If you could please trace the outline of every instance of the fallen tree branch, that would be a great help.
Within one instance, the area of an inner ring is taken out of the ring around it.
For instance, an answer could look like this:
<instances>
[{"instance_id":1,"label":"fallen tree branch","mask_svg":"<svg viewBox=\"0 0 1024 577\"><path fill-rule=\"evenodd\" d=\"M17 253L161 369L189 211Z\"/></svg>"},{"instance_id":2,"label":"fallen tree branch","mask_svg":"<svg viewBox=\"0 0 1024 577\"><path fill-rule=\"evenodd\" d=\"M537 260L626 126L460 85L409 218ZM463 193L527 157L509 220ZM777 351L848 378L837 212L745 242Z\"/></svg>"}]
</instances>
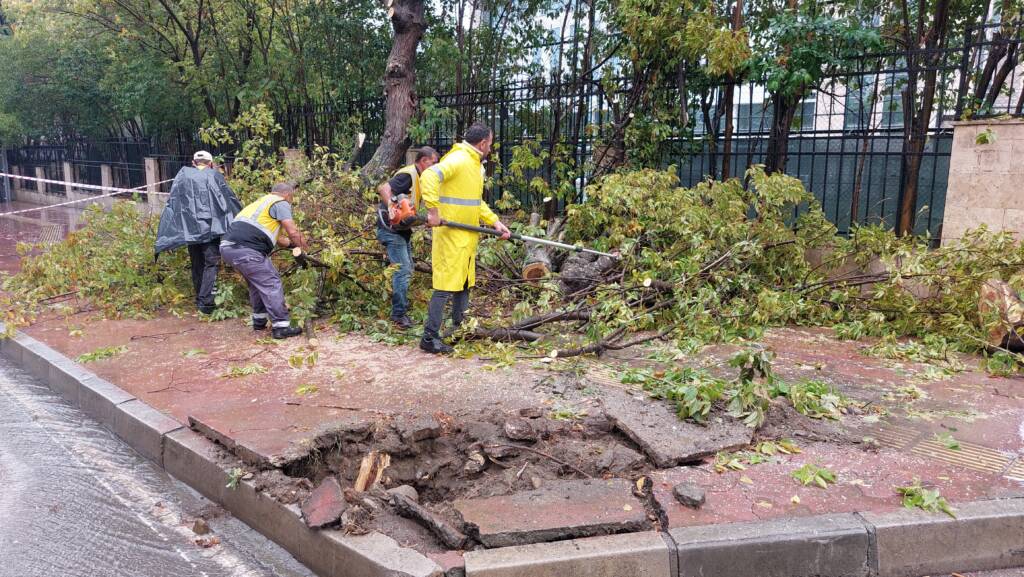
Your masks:
<instances>
[{"instance_id":1,"label":"fallen tree branch","mask_svg":"<svg viewBox=\"0 0 1024 577\"><path fill-rule=\"evenodd\" d=\"M472 336L479 338L487 338L496 341L505 341L509 342L516 341L534 342L545 337L546 335L532 331L509 328L500 328L490 329L479 327L473 330Z\"/></svg>"},{"instance_id":2,"label":"fallen tree branch","mask_svg":"<svg viewBox=\"0 0 1024 577\"><path fill-rule=\"evenodd\" d=\"M390 504L398 515L417 521L433 533L447 549L458 550L464 548L468 540L464 534L457 530L442 518L404 495L393 493L390 497Z\"/></svg>"},{"instance_id":3,"label":"fallen tree branch","mask_svg":"<svg viewBox=\"0 0 1024 577\"><path fill-rule=\"evenodd\" d=\"M547 313L526 318L512 325L511 329L516 330L525 330L532 329L547 323L559 321L566 321L589 320L591 316L590 309L578 309L576 310L566 310Z\"/></svg>"},{"instance_id":4,"label":"fallen tree branch","mask_svg":"<svg viewBox=\"0 0 1024 577\"><path fill-rule=\"evenodd\" d=\"M148 338L152 338L157 339L162 341L165 340L167 336L178 335L184 334L192 331L196 329L186 329L182 331L172 332L158 333L146 335L135 335L130 337L130 341L134 341Z\"/></svg>"}]
</instances>

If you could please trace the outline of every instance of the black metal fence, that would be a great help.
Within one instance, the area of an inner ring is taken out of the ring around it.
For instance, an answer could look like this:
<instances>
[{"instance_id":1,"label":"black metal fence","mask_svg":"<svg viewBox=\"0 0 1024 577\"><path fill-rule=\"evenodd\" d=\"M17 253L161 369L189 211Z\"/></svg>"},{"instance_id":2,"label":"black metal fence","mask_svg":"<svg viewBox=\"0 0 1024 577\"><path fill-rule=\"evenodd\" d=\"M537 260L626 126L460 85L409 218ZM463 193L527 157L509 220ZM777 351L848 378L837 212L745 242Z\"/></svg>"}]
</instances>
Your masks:
<instances>
[{"instance_id":1,"label":"black metal fence","mask_svg":"<svg viewBox=\"0 0 1024 577\"><path fill-rule=\"evenodd\" d=\"M1021 114L1024 103L1021 60L1022 27L1017 23L974 26L944 49L928 52L898 52L860 56L845 69L830 73L800 101L790 130L784 171L800 178L821 203L827 215L843 233L854 223L894 224L904 190L910 111L905 97L911 73L935 72L939 80L918 178L917 233L940 234L949 166L953 121L968 115L974 118ZM571 188L581 196L589 180L594 151L615 121L610 101L620 95L606 95L602 84L594 77L562 79L556 82L535 79L500 88L456 94L421 95L421 99L432 98L436 115L419 131L429 135L416 145L430 145L445 152L471 122L481 120L494 128L498 144L492 200L508 190L529 206L539 204L541 195L520 180L505 179L516 147L532 140L544 151L560 150L578 170L571 175ZM726 113L723 104L727 85L690 89L682 99L672 86L665 89L678 105L680 121L657 137L653 163L675 167L683 185L690 186L707 178L742 176L749 166L766 162L773 118L772 95L764 87L749 82L735 85L731 111L733 135L725 139ZM162 178L168 178L190 159L191 151L200 146L194 136L177 134L171 143L83 143L65 147L32 147L9 151L9 163L30 170L39 165L46 171L60 170L60 162L72 161L82 182L99 183L99 163L115 167L115 186L133 187L145 184L142 157L160 157ZM384 102L376 100L310 105L280 111L276 117L283 130L276 136L275 146L308 147L318 143L345 153L352 149L349 139L357 129L368 135L357 162L366 162L373 153L384 129ZM549 161L529 173L551 181L559 178L555 162Z\"/></svg>"}]
</instances>

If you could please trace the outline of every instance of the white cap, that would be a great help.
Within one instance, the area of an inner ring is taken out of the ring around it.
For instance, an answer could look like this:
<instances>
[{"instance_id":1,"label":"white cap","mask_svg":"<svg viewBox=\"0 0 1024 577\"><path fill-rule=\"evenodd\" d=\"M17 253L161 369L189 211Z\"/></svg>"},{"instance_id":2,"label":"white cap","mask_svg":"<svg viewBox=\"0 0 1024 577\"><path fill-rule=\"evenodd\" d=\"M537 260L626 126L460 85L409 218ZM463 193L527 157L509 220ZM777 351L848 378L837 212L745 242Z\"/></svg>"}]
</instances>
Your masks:
<instances>
[{"instance_id":1,"label":"white cap","mask_svg":"<svg viewBox=\"0 0 1024 577\"><path fill-rule=\"evenodd\" d=\"M208 151L201 150L194 153L193 158L194 161L202 161L213 162L213 156Z\"/></svg>"}]
</instances>

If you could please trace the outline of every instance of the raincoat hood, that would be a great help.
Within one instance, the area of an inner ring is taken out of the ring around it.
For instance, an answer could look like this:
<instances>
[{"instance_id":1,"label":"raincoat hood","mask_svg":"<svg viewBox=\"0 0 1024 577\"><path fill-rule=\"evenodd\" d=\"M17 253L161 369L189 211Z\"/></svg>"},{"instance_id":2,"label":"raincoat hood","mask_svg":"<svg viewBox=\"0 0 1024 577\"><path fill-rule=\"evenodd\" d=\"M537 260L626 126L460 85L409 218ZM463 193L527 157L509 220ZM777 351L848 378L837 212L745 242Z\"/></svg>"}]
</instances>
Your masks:
<instances>
[{"instance_id":1,"label":"raincoat hood","mask_svg":"<svg viewBox=\"0 0 1024 577\"><path fill-rule=\"evenodd\" d=\"M241 204L219 171L213 168L198 169L193 167L183 167L173 181L169 198L160 219L155 247L155 254L187 245L209 242L225 234L234 217L241 209Z\"/></svg>"}]
</instances>

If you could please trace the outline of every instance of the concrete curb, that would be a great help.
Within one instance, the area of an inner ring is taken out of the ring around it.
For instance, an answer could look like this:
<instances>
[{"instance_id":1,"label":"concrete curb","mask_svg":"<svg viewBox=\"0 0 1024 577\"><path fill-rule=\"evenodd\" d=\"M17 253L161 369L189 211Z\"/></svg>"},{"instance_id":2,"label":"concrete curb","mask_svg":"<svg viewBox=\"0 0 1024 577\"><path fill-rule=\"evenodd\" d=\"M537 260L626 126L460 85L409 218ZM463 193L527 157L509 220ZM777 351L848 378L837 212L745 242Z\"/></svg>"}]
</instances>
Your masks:
<instances>
[{"instance_id":1,"label":"concrete curb","mask_svg":"<svg viewBox=\"0 0 1024 577\"><path fill-rule=\"evenodd\" d=\"M243 463L208 439L184 427L178 422L96 375L44 344L19 332L11 339L0 339L0 352L120 438L138 452L275 542L320 576L371 577L442 577L443 572L438 564L412 549L405 548L388 536L378 533L359 536L346 535L338 531L319 531L307 529L297 506L283 504L256 489L251 483L240 481L234 489L227 488L231 469Z\"/></svg>"},{"instance_id":2,"label":"concrete curb","mask_svg":"<svg viewBox=\"0 0 1024 577\"><path fill-rule=\"evenodd\" d=\"M465 556L465 577L734 577L750 575L761 577L903 577L1024 566L1024 497L957 504L957 518L908 510L889 513L838 514L747 523L677 528L665 533L642 532L467 552ZM308 530L296 505L283 505L243 480L233 489L226 488L231 469L243 463L207 438L187 428L37 340L19 332L11 339L0 339L0 352L114 433L140 453L284 548L319 575L354 577L441 577L445 571L434 561L380 533L353 537L334 530Z\"/></svg>"}]
</instances>

